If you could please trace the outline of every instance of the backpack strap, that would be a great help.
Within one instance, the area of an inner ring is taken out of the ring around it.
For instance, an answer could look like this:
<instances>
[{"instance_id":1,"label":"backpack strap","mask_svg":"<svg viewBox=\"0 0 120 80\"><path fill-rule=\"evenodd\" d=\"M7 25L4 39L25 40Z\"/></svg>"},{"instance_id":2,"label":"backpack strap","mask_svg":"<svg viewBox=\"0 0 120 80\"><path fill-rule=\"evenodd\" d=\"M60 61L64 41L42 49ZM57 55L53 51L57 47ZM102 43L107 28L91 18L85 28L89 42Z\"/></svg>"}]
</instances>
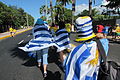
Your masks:
<instances>
[{"instance_id":1,"label":"backpack strap","mask_svg":"<svg viewBox=\"0 0 120 80\"><path fill-rule=\"evenodd\" d=\"M96 41L99 53L101 61L102 63L102 59L105 64L106 62L106 54L102 44L98 38Z\"/></svg>"}]
</instances>

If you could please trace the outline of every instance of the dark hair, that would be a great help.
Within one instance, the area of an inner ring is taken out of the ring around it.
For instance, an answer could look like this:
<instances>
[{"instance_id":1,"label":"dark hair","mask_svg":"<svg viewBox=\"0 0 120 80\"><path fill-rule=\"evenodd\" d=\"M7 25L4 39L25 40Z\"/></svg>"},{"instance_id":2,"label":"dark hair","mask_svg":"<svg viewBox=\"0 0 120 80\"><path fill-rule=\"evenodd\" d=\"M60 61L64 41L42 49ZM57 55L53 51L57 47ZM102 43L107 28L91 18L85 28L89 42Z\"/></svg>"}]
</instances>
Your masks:
<instances>
[{"instance_id":1,"label":"dark hair","mask_svg":"<svg viewBox=\"0 0 120 80\"><path fill-rule=\"evenodd\" d=\"M52 23L51 27L55 27L55 25L56 24Z\"/></svg>"},{"instance_id":2,"label":"dark hair","mask_svg":"<svg viewBox=\"0 0 120 80\"><path fill-rule=\"evenodd\" d=\"M59 23L58 24L60 29L65 28L65 23L63 21L59 21Z\"/></svg>"}]
</instances>

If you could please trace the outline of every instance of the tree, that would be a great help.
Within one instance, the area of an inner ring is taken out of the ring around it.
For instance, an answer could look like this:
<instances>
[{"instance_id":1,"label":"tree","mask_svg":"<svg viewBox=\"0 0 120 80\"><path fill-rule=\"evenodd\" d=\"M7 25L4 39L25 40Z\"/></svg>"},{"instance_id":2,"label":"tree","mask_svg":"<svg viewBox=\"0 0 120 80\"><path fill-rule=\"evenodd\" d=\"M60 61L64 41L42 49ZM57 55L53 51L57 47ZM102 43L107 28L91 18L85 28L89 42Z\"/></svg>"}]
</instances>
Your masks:
<instances>
[{"instance_id":1,"label":"tree","mask_svg":"<svg viewBox=\"0 0 120 80\"><path fill-rule=\"evenodd\" d=\"M46 12L45 7L45 5L42 5L40 8L40 14L44 14L45 16L45 10Z\"/></svg>"},{"instance_id":2,"label":"tree","mask_svg":"<svg viewBox=\"0 0 120 80\"><path fill-rule=\"evenodd\" d=\"M9 27L12 27L16 29L20 28L20 26L25 26L26 24L26 16L27 12L26 14L22 8L17 8L17 6L8 6L4 4L1 2L0 3L0 32L2 32L7 31ZM30 21L30 25L33 25L34 23L34 18L30 15L29 17Z\"/></svg>"},{"instance_id":3,"label":"tree","mask_svg":"<svg viewBox=\"0 0 120 80\"><path fill-rule=\"evenodd\" d=\"M80 16L88 16L89 15L89 11L88 10L84 10L79 14L77 15ZM98 10L95 8L93 9L92 10L92 17L96 16L96 15L100 14Z\"/></svg>"},{"instance_id":4,"label":"tree","mask_svg":"<svg viewBox=\"0 0 120 80\"><path fill-rule=\"evenodd\" d=\"M66 23L72 23L72 16L71 18L72 14L72 10L65 8L64 16L65 22Z\"/></svg>"},{"instance_id":5,"label":"tree","mask_svg":"<svg viewBox=\"0 0 120 80\"><path fill-rule=\"evenodd\" d=\"M108 5L106 5L106 7L111 8L120 8L120 0L106 0L109 1Z\"/></svg>"},{"instance_id":6,"label":"tree","mask_svg":"<svg viewBox=\"0 0 120 80\"><path fill-rule=\"evenodd\" d=\"M89 11L88 10L84 10L79 14L77 15L80 16L88 16L89 15Z\"/></svg>"},{"instance_id":7,"label":"tree","mask_svg":"<svg viewBox=\"0 0 120 80\"><path fill-rule=\"evenodd\" d=\"M72 25L74 22L74 18L75 8L75 4L76 0L72 0Z\"/></svg>"},{"instance_id":8,"label":"tree","mask_svg":"<svg viewBox=\"0 0 120 80\"><path fill-rule=\"evenodd\" d=\"M54 16L55 14L55 23L59 23L57 22L64 19L64 11L63 7L61 3L56 3L58 4L54 6L55 12Z\"/></svg>"},{"instance_id":9,"label":"tree","mask_svg":"<svg viewBox=\"0 0 120 80\"><path fill-rule=\"evenodd\" d=\"M63 11L62 9L63 13L64 13L65 9L64 11L65 8L63 7L67 6L65 5L73 2L70 0L57 0L55 1L61 4L63 8L62 7ZM63 18L62 20L64 21L64 17ZM64 14L62 15L64 16Z\"/></svg>"},{"instance_id":10,"label":"tree","mask_svg":"<svg viewBox=\"0 0 120 80\"><path fill-rule=\"evenodd\" d=\"M50 12L50 7L49 9L47 5L47 11L46 10L46 6L44 5L43 4L40 8L40 14L43 14L46 18L44 19L47 19L46 15L46 11L47 12L47 16Z\"/></svg>"},{"instance_id":11,"label":"tree","mask_svg":"<svg viewBox=\"0 0 120 80\"><path fill-rule=\"evenodd\" d=\"M52 13L53 9L52 4L52 0L50 0L50 4L51 14L51 23L55 22L53 20L53 11Z\"/></svg>"},{"instance_id":12,"label":"tree","mask_svg":"<svg viewBox=\"0 0 120 80\"><path fill-rule=\"evenodd\" d=\"M61 4L66 6L66 4L68 4L72 2L71 0L55 0L58 2L63 3Z\"/></svg>"},{"instance_id":13,"label":"tree","mask_svg":"<svg viewBox=\"0 0 120 80\"><path fill-rule=\"evenodd\" d=\"M119 14L120 17L120 9L119 11L120 5L120 0L106 0L110 2L106 5L104 6L111 9L115 9L110 12L114 14ZM108 10L107 12L109 13Z\"/></svg>"}]
</instances>

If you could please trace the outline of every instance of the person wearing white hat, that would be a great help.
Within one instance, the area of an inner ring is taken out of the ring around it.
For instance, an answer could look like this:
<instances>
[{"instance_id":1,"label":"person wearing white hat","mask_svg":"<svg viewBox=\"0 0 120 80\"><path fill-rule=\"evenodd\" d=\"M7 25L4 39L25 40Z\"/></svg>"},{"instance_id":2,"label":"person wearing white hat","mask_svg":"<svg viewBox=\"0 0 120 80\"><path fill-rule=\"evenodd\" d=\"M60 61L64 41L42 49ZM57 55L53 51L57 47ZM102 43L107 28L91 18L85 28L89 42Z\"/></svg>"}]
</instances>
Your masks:
<instances>
[{"instance_id":1,"label":"person wearing white hat","mask_svg":"<svg viewBox=\"0 0 120 80\"><path fill-rule=\"evenodd\" d=\"M96 36L93 32L92 27L93 29L92 22L92 21L90 17L88 16L82 16L84 17L80 17L76 19L76 20L77 36L76 41L80 43L82 43L76 47L71 51L66 60L65 65L65 80L97 80L98 69L100 68L98 68L99 62L99 56L97 46L97 44L94 40L93 42L93 38Z\"/></svg>"}]
</instances>

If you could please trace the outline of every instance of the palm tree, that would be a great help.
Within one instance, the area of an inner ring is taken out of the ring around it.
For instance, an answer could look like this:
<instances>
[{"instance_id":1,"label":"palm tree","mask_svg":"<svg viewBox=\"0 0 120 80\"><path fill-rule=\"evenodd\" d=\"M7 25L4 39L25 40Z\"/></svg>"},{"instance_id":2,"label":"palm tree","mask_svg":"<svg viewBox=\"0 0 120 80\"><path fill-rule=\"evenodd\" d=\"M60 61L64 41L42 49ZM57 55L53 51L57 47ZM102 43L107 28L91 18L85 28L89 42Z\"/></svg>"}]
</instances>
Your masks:
<instances>
[{"instance_id":1,"label":"palm tree","mask_svg":"<svg viewBox=\"0 0 120 80\"><path fill-rule=\"evenodd\" d=\"M40 8L40 14L45 14L46 9L45 11L45 5L42 5Z\"/></svg>"},{"instance_id":2,"label":"palm tree","mask_svg":"<svg viewBox=\"0 0 120 80\"><path fill-rule=\"evenodd\" d=\"M51 13L50 12L50 8L49 10L48 6L46 7L47 6L46 5L42 5L40 8L40 14L43 14L45 16L45 20L47 20L47 14ZM46 9L46 8L47 8L47 12Z\"/></svg>"},{"instance_id":3,"label":"palm tree","mask_svg":"<svg viewBox=\"0 0 120 80\"><path fill-rule=\"evenodd\" d=\"M50 0L50 4L51 14L51 23L55 22L53 20L53 15L52 10L53 12L52 4L52 0Z\"/></svg>"},{"instance_id":4,"label":"palm tree","mask_svg":"<svg viewBox=\"0 0 120 80\"><path fill-rule=\"evenodd\" d=\"M72 25L74 22L74 18L75 8L75 4L76 0L72 0Z\"/></svg>"},{"instance_id":5,"label":"palm tree","mask_svg":"<svg viewBox=\"0 0 120 80\"><path fill-rule=\"evenodd\" d=\"M63 12L64 12L64 8L66 5L67 4L71 3L71 0L56 0L56 2L61 3L63 8ZM64 16L63 19L64 21ZM64 14L63 13L63 15L64 15Z\"/></svg>"},{"instance_id":6,"label":"palm tree","mask_svg":"<svg viewBox=\"0 0 120 80\"><path fill-rule=\"evenodd\" d=\"M89 0L89 16L92 16L92 0ZM94 5L95 3L95 1L97 0L94 0Z\"/></svg>"},{"instance_id":7,"label":"palm tree","mask_svg":"<svg viewBox=\"0 0 120 80\"><path fill-rule=\"evenodd\" d=\"M92 14L92 0L89 0L89 16L93 15Z\"/></svg>"},{"instance_id":8,"label":"palm tree","mask_svg":"<svg viewBox=\"0 0 120 80\"><path fill-rule=\"evenodd\" d=\"M62 4L66 6L66 4L72 3L71 2L71 0L56 0L57 2L61 2Z\"/></svg>"},{"instance_id":9,"label":"palm tree","mask_svg":"<svg viewBox=\"0 0 120 80\"><path fill-rule=\"evenodd\" d=\"M64 15L64 10L61 3L58 4L58 2L56 6L54 6L55 10L55 21L57 24L59 20L63 20L64 16L63 13Z\"/></svg>"}]
</instances>

